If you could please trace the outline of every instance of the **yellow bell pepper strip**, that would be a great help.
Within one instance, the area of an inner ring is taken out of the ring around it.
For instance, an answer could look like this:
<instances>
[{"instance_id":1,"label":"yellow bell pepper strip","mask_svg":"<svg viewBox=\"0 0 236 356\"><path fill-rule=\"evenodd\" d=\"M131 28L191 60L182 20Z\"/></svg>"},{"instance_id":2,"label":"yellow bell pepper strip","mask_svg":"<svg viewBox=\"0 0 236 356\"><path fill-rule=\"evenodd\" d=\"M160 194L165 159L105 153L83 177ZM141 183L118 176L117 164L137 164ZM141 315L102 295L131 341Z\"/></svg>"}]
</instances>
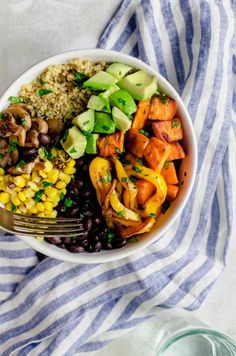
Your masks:
<instances>
[{"instance_id":1,"label":"yellow bell pepper strip","mask_svg":"<svg viewBox=\"0 0 236 356\"><path fill-rule=\"evenodd\" d=\"M117 176L118 179L121 184L125 189L124 199L125 205L128 208L133 209L137 207L137 203L136 199L137 193L137 188L133 182L131 181L124 168L122 164L118 159L114 159Z\"/></svg>"},{"instance_id":2,"label":"yellow bell pepper strip","mask_svg":"<svg viewBox=\"0 0 236 356\"><path fill-rule=\"evenodd\" d=\"M135 212L127 208L121 203L118 197L117 191L114 189L110 197L110 203L115 212L117 213L119 217L122 217L127 220L137 221L141 221L141 217Z\"/></svg>"},{"instance_id":3,"label":"yellow bell pepper strip","mask_svg":"<svg viewBox=\"0 0 236 356\"><path fill-rule=\"evenodd\" d=\"M136 221L128 220L117 217L116 218L114 212L113 215L112 219L114 222L115 223L119 225L128 226L140 226L140 221Z\"/></svg>"},{"instance_id":4,"label":"yellow bell pepper strip","mask_svg":"<svg viewBox=\"0 0 236 356\"><path fill-rule=\"evenodd\" d=\"M163 177L152 169L148 168L137 163L136 164L132 166L130 165L126 166L126 171L128 175L132 175L137 177L138 178L145 179L151 182L156 188L156 193L149 198L145 204L143 210L139 212L140 215L144 217L149 217L147 216L155 217L156 214L158 209L164 201L166 197L167 191L167 186Z\"/></svg>"},{"instance_id":5,"label":"yellow bell pepper strip","mask_svg":"<svg viewBox=\"0 0 236 356\"><path fill-rule=\"evenodd\" d=\"M124 227L120 226L119 228L120 236L124 238L126 238L130 237L134 235L141 234L150 231L150 230L153 226L155 223L155 219L153 218L149 218L149 217L144 220L145 221L140 222L140 224L136 226L132 226Z\"/></svg>"},{"instance_id":6,"label":"yellow bell pepper strip","mask_svg":"<svg viewBox=\"0 0 236 356\"><path fill-rule=\"evenodd\" d=\"M92 183L96 191L98 201L101 206L104 202L107 194L111 187L112 176L111 175L111 166L108 160L105 159L100 157L95 157L90 164L89 168L89 172Z\"/></svg>"},{"instance_id":7,"label":"yellow bell pepper strip","mask_svg":"<svg viewBox=\"0 0 236 356\"><path fill-rule=\"evenodd\" d=\"M102 209L104 213L109 209L110 203L110 198L113 191L117 186L118 181L115 178L112 182L110 189L107 194L105 198L104 205L103 203Z\"/></svg>"}]
</instances>

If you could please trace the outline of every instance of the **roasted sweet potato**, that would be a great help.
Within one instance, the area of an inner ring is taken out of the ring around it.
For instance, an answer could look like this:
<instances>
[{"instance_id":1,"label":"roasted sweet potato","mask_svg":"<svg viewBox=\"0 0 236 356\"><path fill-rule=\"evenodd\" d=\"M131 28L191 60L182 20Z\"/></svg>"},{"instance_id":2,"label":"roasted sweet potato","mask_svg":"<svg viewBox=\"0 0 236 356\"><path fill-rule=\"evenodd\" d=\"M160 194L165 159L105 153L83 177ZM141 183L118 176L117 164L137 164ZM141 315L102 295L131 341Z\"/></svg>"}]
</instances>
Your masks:
<instances>
[{"instance_id":1,"label":"roasted sweet potato","mask_svg":"<svg viewBox=\"0 0 236 356\"><path fill-rule=\"evenodd\" d=\"M141 158L143 157L143 153L149 142L149 139L144 135L140 133L139 132L137 129L132 128L127 131L127 146L128 150L138 157Z\"/></svg>"},{"instance_id":2,"label":"roasted sweet potato","mask_svg":"<svg viewBox=\"0 0 236 356\"><path fill-rule=\"evenodd\" d=\"M165 180L166 183L169 184L178 184L178 180L174 164L173 162L166 161L161 171L161 174Z\"/></svg>"},{"instance_id":3,"label":"roasted sweet potato","mask_svg":"<svg viewBox=\"0 0 236 356\"><path fill-rule=\"evenodd\" d=\"M132 127L138 130L143 128L146 121L148 117L149 113L150 106L151 104L151 99L144 101L139 101L137 111L135 115Z\"/></svg>"},{"instance_id":4,"label":"roasted sweet potato","mask_svg":"<svg viewBox=\"0 0 236 356\"><path fill-rule=\"evenodd\" d=\"M144 152L144 157L148 164L151 168L159 173L160 173L166 160L167 160L169 155L171 151L171 145L168 143L160 140L154 137L152 137L149 142Z\"/></svg>"},{"instance_id":5,"label":"roasted sweet potato","mask_svg":"<svg viewBox=\"0 0 236 356\"><path fill-rule=\"evenodd\" d=\"M152 128L154 133L156 137L162 140L169 142L177 141L183 138L183 132L180 119L176 118L172 119L174 120L153 122L152 124Z\"/></svg>"},{"instance_id":6,"label":"roasted sweet potato","mask_svg":"<svg viewBox=\"0 0 236 356\"><path fill-rule=\"evenodd\" d=\"M138 204L142 205L155 193L156 189L156 187L150 182L146 180L142 179L138 179L135 184L136 184L138 191L137 196L137 200Z\"/></svg>"},{"instance_id":7,"label":"roasted sweet potato","mask_svg":"<svg viewBox=\"0 0 236 356\"><path fill-rule=\"evenodd\" d=\"M124 164L129 164L136 165L134 164L138 163L139 158L135 156L131 153L126 153L128 154L125 154L124 160Z\"/></svg>"},{"instance_id":8,"label":"roasted sweet potato","mask_svg":"<svg viewBox=\"0 0 236 356\"><path fill-rule=\"evenodd\" d=\"M171 201L175 199L177 195L179 188L178 186L169 184L167 186L167 192L166 199L169 201Z\"/></svg>"},{"instance_id":9,"label":"roasted sweet potato","mask_svg":"<svg viewBox=\"0 0 236 356\"><path fill-rule=\"evenodd\" d=\"M171 149L170 153L168 157L168 161L170 161L178 159L183 159L185 157L185 153L182 147L179 142L173 142L168 144L171 145Z\"/></svg>"},{"instance_id":10,"label":"roasted sweet potato","mask_svg":"<svg viewBox=\"0 0 236 356\"><path fill-rule=\"evenodd\" d=\"M123 152L124 146L124 132L120 131L116 133L111 135L108 135L99 139L98 141L99 155L103 157L108 157L117 154L117 150L120 150L118 151Z\"/></svg>"},{"instance_id":11,"label":"roasted sweet potato","mask_svg":"<svg viewBox=\"0 0 236 356\"><path fill-rule=\"evenodd\" d=\"M149 114L149 119L154 120L172 120L176 113L177 109L177 105L176 101L168 97L165 97L164 101L163 98L159 96L153 96L151 102L151 104Z\"/></svg>"}]
</instances>

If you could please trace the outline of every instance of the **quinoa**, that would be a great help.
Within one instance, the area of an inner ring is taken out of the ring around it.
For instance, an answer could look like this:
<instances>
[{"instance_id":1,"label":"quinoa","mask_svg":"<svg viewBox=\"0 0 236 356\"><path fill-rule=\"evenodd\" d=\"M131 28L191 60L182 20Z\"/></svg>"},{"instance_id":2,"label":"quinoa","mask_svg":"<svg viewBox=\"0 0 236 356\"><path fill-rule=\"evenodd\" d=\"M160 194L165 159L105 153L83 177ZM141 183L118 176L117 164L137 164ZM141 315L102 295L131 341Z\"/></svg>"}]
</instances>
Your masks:
<instances>
[{"instance_id":1,"label":"quinoa","mask_svg":"<svg viewBox=\"0 0 236 356\"><path fill-rule=\"evenodd\" d=\"M89 60L84 60L76 58L69 61L65 64L56 64L50 65L31 83L22 85L19 95L28 103L30 103L35 109L37 117L42 117L48 120L53 119L63 120L65 118L69 118L77 115L85 110L88 100L92 93L92 92L87 89L83 89L75 84L75 73L78 72L82 73L89 77L100 71L105 69L107 66L105 62L101 62L95 63ZM39 90L47 91L47 95L39 96Z\"/></svg>"}]
</instances>

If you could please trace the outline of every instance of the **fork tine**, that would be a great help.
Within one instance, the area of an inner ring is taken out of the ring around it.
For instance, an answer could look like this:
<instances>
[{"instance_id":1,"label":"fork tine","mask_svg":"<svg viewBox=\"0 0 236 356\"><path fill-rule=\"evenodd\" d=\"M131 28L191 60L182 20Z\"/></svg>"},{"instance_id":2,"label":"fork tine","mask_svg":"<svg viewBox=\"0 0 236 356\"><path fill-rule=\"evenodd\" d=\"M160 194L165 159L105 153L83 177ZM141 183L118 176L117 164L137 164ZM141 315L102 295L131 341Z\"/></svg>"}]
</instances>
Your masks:
<instances>
[{"instance_id":1,"label":"fork tine","mask_svg":"<svg viewBox=\"0 0 236 356\"><path fill-rule=\"evenodd\" d=\"M14 225L19 227L22 226L22 227L26 226L30 228L39 228L52 229L52 227L55 231L55 227L57 230L62 228L71 229L71 228L82 229L83 227L84 226L80 223L81 224L69 223L60 223L54 224L57 226L48 225L46 220L45 223L39 222L37 224L32 222L16 220L14 220Z\"/></svg>"},{"instance_id":2,"label":"fork tine","mask_svg":"<svg viewBox=\"0 0 236 356\"><path fill-rule=\"evenodd\" d=\"M55 233L55 229L49 229L46 227L45 227L42 229L38 229L37 227L33 228L29 228L24 226L18 226L14 224L14 229L19 232L23 232L36 233L38 232L43 233ZM83 232L83 229L81 228L74 227L70 229L56 229L56 232L59 233L74 233Z\"/></svg>"}]
</instances>

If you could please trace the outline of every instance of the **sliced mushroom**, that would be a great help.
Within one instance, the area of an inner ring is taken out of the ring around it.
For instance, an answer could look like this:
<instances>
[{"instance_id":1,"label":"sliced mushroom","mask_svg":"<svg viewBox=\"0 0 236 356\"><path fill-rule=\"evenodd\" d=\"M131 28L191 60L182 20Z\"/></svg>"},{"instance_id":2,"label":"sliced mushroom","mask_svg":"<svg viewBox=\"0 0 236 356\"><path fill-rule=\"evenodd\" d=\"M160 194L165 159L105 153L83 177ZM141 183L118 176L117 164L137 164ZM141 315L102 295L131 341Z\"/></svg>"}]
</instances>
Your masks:
<instances>
[{"instance_id":1,"label":"sliced mushroom","mask_svg":"<svg viewBox=\"0 0 236 356\"><path fill-rule=\"evenodd\" d=\"M0 139L0 149L7 149L8 147L8 141L5 139Z\"/></svg>"},{"instance_id":2,"label":"sliced mushroom","mask_svg":"<svg viewBox=\"0 0 236 356\"><path fill-rule=\"evenodd\" d=\"M35 115L35 110L32 105L23 103L18 103L20 104L14 104L10 106L10 108L14 107L15 108L16 106L21 108L28 112L32 119Z\"/></svg>"},{"instance_id":3,"label":"sliced mushroom","mask_svg":"<svg viewBox=\"0 0 236 356\"><path fill-rule=\"evenodd\" d=\"M54 134L58 134L63 130L64 126L63 122L61 122L63 121L55 118L47 120L48 128L49 133Z\"/></svg>"},{"instance_id":4,"label":"sliced mushroom","mask_svg":"<svg viewBox=\"0 0 236 356\"><path fill-rule=\"evenodd\" d=\"M25 174L31 174L33 170L33 169L38 171L39 170L44 169L44 163L36 160L33 161L28 163L22 166L23 165L19 165L13 166L11 167L7 170L9 174L16 176L16 175Z\"/></svg>"},{"instance_id":5,"label":"sliced mushroom","mask_svg":"<svg viewBox=\"0 0 236 356\"><path fill-rule=\"evenodd\" d=\"M38 133L42 133L47 134L48 130L48 125L46 121L44 119L40 118L36 118L32 119L32 128L38 132Z\"/></svg>"},{"instance_id":6,"label":"sliced mushroom","mask_svg":"<svg viewBox=\"0 0 236 356\"><path fill-rule=\"evenodd\" d=\"M39 133L34 129L32 129L27 135L26 140L25 147L33 147L38 148L39 146L39 141L38 137Z\"/></svg>"},{"instance_id":7,"label":"sliced mushroom","mask_svg":"<svg viewBox=\"0 0 236 356\"><path fill-rule=\"evenodd\" d=\"M6 149L0 149L0 167L5 168L8 164L10 159L10 155Z\"/></svg>"},{"instance_id":8,"label":"sliced mushroom","mask_svg":"<svg viewBox=\"0 0 236 356\"><path fill-rule=\"evenodd\" d=\"M26 131L27 130L23 129L18 137L18 145L22 147L26 146L25 145L26 137Z\"/></svg>"},{"instance_id":9,"label":"sliced mushroom","mask_svg":"<svg viewBox=\"0 0 236 356\"><path fill-rule=\"evenodd\" d=\"M31 118L29 114L25 109L20 106L20 104L16 104L14 105L13 105L4 110L4 112L8 112L12 114L13 115L15 119L17 124L23 126L23 127L26 131L30 129L31 125Z\"/></svg>"},{"instance_id":10,"label":"sliced mushroom","mask_svg":"<svg viewBox=\"0 0 236 356\"><path fill-rule=\"evenodd\" d=\"M2 117L0 121L0 135L3 137L8 137L12 135L17 136L20 134L23 128L19 125L16 122L16 120L12 113L7 111L8 110L4 110L2 113Z\"/></svg>"}]
</instances>

